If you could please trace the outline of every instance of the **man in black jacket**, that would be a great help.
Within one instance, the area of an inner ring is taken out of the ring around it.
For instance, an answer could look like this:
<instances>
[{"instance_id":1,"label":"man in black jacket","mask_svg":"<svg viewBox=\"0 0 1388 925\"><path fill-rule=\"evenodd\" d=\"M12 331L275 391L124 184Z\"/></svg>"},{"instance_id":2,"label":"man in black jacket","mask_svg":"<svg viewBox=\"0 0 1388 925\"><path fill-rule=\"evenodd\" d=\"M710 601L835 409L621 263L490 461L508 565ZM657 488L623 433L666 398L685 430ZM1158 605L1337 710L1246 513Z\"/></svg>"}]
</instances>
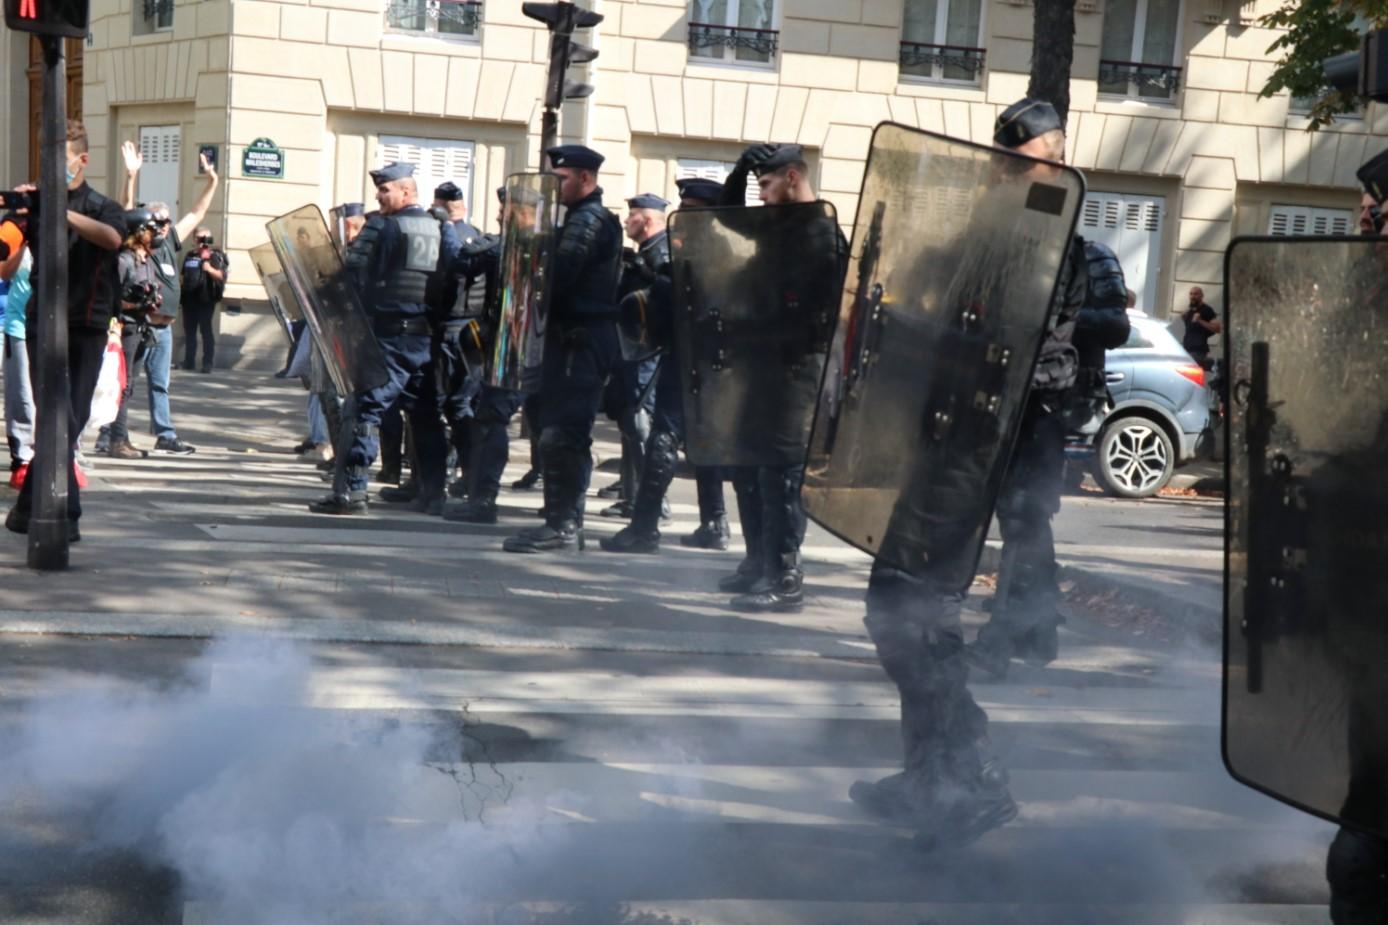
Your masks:
<instances>
[{"instance_id":1,"label":"man in black jacket","mask_svg":"<svg viewBox=\"0 0 1388 925\"><path fill-rule=\"evenodd\" d=\"M66 130L66 176L68 187L66 222L69 234L67 301L69 394L65 398L69 415L69 448L67 453L69 542L79 541L80 498L72 447L87 421L112 317L116 310L118 294L117 252L122 242L124 229L123 212L117 203L92 189L84 180L89 159L87 133L81 122L68 120ZM5 522L10 531L27 534L32 506L32 479L27 479ZM29 220L28 245L37 261L40 237L38 225L50 217L42 216ZM37 304L46 295L38 290L29 303L28 331L36 331ZM31 363L39 340L31 336L28 341ZM34 186L21 186L20 191L37 192ZM35 452L46 452L41 444Z\"/></svg>"},{"instance_id":2,"label":"man in black jacket","mask_svg":"<svg viewBox=\"0 0 1388 925\"><path fill-rule=\"evenodd\" d=\"M568 210L557 241L551 269L552 300L547 315L540 394L540 448L545 493L545 525L508 538L502 546L508 552L529 553L582 549L583 501L591 475L591 433L602 398L604 385L620 355L616 327L616 296L621 263L622 230L617 218L603 206L597 175L604 156L582 145L561 145L545 152L561 181L560 198Z\"/></svg>"}]
</instances>

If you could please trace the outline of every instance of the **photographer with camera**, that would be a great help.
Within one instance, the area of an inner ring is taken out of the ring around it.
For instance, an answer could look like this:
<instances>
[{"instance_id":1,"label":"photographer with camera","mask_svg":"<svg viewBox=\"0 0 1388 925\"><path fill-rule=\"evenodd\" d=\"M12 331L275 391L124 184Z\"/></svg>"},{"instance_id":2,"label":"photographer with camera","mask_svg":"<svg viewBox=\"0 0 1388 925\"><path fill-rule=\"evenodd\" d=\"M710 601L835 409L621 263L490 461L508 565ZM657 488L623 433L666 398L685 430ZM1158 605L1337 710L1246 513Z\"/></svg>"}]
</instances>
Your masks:
<instances>
[{"instance_id":1,"label":"photographer with camera","mask_svg":"<svg viewBox=\"0 0 1388 925\"><path fill-rule=\"evenodd\" d=\"M208 228L200 227L195 231L195 246L183 259L181 305L183 312L184 346L184 361L181 368L187 371L195 370L198 335L202 338L202 374L209 374L213 370L215 346L213 321L216 307L223 295L229 263L226 253L214 247L214 238Z\"/></svg>"}]
</instances>

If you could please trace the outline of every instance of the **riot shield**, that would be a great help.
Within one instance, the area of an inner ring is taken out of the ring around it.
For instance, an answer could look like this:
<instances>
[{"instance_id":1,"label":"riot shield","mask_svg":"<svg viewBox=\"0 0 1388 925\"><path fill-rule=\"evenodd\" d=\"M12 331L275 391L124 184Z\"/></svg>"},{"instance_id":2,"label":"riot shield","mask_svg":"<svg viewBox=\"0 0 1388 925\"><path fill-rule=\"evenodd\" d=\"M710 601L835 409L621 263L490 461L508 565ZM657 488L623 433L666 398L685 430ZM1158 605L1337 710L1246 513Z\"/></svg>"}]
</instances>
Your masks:
<instances>
[{"instance_id":1,"label":"riot shield","mask_svg":"<svg viewBox=\"0 0 1388 925\"><path fill-rule=\"evenodd\" d=\"M328 368L328 372L340 394L347 395L377 387L387 381L385 361L358 296L356 288L345 272L341 256L332 241L321 213L316 206L308 205L268 222L267 227L272 244Z\"/></svg>"},{"instance_id":2,"label":"riot shield","mask_svg":"<svg viewBox=\"0 0 1388 925\"><path fill-rule=\"evenodd\" d=\"M1225 647L1223 742L1224 760L1234 778L1308 811L1388 836L1388 624L1380 608L1388 597L1388 495L1383 476L1388 438L1388 239L1328 237L1236 239L1226 254L1225 370L1230 387L1227 405Z\"/></svg>"},{"instance_id":3,"label":"riot shield","mask_svg":"<svg viewBox=\"0 0 1388 925\"><path fill-rule=\"evenodd\" d=\"M1079 172L992 148L884 122L875 131L865 173L845 291L830 359L819 394L803 492L807 514L845 541L912 574L930 578L944 588L964 590L971 582L1028 394L1033 371L1085 189Z\"/></svg>"},{"instance_id":4,"label":"riot shield","mask_svg":"<svg viewBox=\"0 0 1388 925\"><path fill-rule=\"evenodd\" d=\"M525 392L535 392L540 385L545 327L550 297L550 263L556 242L559 208L559 179L553 174L515 174L506 183L507 197L503 215L500 298L497 328L490 352L487 380L490 385Z\"/></svg>"},{"instance_id":5,"label":"riot shield","mask_svg":"<svg viewBox=\"0 0 1388 925\"><path fill-rule=\"evenodd\" d=\"M303 313L289 284L280 261L271 244L265 243L249 249L250 258L261 280L272 311L291 346L294 341L292 323L303 319Z\"/></svg>"},{"instance_id":6,"label":"riot shield","mask_svg":"<svg viewBox=\"0 0 1388 925\"><path fill-rule=\"evenodd\" d=\"M844 251L833 205L823 201L748 208L740 207L676 211L669 222L673 275L673 337L681 374L687 454L692 464L706 466L792 466L801 464L841 292Z\"/></svg>"}]
</instances>

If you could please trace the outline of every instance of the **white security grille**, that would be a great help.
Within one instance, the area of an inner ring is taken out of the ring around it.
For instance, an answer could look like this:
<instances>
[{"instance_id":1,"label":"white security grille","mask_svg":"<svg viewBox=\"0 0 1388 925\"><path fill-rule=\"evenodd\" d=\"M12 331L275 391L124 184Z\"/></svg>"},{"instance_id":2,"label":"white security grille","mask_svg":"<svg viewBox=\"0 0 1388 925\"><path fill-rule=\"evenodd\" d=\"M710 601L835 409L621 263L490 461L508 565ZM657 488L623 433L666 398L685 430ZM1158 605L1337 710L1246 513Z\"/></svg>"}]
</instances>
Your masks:
<instances>
[{"instance_id":1,"label":"white security grille","mask_svg":"<svg viewBox=\"0 0 1388 925\"><path fill-rule=\"evenodd\" d=\"M1094 192L1089 192L1081 211L1079 234L1085 238L1105 244L1115 251L1123 268L1128 287L1137 294L1136 308L1149 312L1155 304L1158 280L1161 264L1161 244L1165 210L1164 197Z\"/></svg>"},{"instance_id":2,"label":"white security grille","mask_svg":"<svg viewBox=\"0 0 1388 925\"><path fill-rule=\"evenodd\" d=\"M136 196L138 203L162 202L167 204L174 219L178 219L179 175L181 129L179 125L162 126L142 126L139 130L139 146L143 159L143 165L139 173Z\"/></svg>"},{"instance_id":3,"label":"white security grille","mask_svg":"<svg viewBox=\"0 0 1388 925\"><path fill-rule=\"evenodd\" d=\"M1355 215L1349 210L1273 204L1271 212L1268 234L1275 236L1304 235L1348 235L1355 227Z\"/></svg>"},{"instance_id":4,"label":"white security grille","mask_svg":"<svg viewBox=\"0 0 1388 925\"><path fill-rule=\"evenodd\" d=\"M472 142L387 135L380 136L376 167L393 162L410 163L416 167L415 177L421 202L426 204L432 201L434 188L446 181L451 181L464 191L464 198L470 209L472 200L472 170L476 146Z\"/></svg>"}]
</instances>

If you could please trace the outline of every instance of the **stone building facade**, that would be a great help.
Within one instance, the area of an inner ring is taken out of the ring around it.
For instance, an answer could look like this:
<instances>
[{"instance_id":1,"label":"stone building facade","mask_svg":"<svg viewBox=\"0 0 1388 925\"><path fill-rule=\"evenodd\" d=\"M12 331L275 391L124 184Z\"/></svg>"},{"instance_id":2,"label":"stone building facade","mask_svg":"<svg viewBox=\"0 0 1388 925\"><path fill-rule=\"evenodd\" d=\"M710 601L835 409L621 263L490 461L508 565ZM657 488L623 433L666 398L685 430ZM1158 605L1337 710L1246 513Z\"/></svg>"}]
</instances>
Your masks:
<instances>
[{"instance_id":1,"label":"stone building facade","mask_svg":"<svg viewBox=\"0 0 1388 925\"><path fill-rule=\"evenodd\" d=\"M117 186L121 140L141 139L149 163L141 197L193 201L198 147L217 146L225 182L209 221L233 255L230 297L257 298L260 290L244 250L264 241L264 221L303 203L332 204L371 195L365 171L397 156L418 160L429 180L455 179L467 188L479 226L495 224L494 190L508 173L538 167L539 108L549 37L511 0L95 0L82 77L83 109L93 139L93 180L108 189ZM673 198L675 177L689 173L721 174L749 141L796 141L807 147L818 188L850 222L873 125L886 119L986 142L998 111L1026 91L1033 9L1027 0L584 0L606 18L586 39L601 56L575 76L596 86L592 97L565 106L563 136L605 151L608 201L650 190ZM1257 97L1273 66L1267 48L1277 35L1254 24L1270 0L1079 0L1068 159L1086 172L1090 190L1083 231L1117 247L1145 309L1160 314L1180 306L1194 283L1219 305L1222 251L1234 234L1353 226L1355 166L1388 144L1388 107L1379 106L1313 134L1288 96ZM10 54L0 102L13 139L24 129L22 62ZM282 151L282 178L245 176L244 150L266 138ZM13 154L0 168L15 182L20 159Z\"/></svg>"}]
</instances>

